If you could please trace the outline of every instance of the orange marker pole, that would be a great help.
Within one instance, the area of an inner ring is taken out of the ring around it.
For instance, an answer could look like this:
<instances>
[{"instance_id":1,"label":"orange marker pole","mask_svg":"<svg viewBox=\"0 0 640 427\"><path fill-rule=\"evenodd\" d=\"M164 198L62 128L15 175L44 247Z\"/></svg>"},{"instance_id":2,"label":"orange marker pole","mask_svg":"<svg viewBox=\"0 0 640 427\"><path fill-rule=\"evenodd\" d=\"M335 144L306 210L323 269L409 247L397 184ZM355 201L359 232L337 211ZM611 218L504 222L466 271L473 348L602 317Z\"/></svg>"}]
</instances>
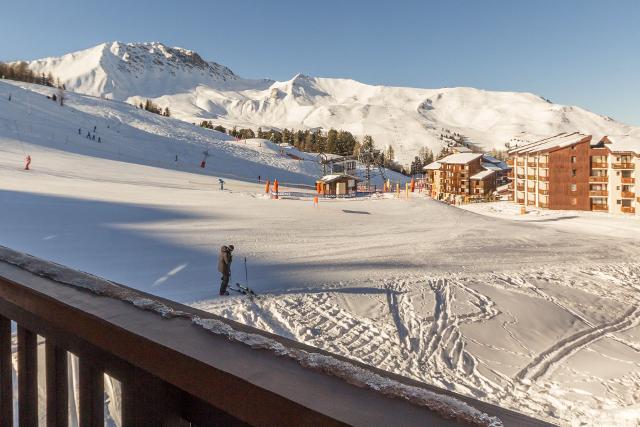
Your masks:
<instances>
[{"instance_id":1,"label":"orange marker pole","mask_svg":"<svg viewBox=\"0 0 640 427\"><path fill-rule=\"evenodd\" d=\"M279 189L278 181L276 178L274 181L274 186L275 198L278 199L278 187Z\"/></svg>"},{"instance_id":2,"label":"orange marker pole","mask_svg":"<svg viewBox=\"0 0 640 427\"><path fill-rule=\"evenodd\" d=\"M318 196L315 196L313 200L314 204L314 207L318 207L319 203L319 200Z\"/></svg>"},{"instance_id":3,"label":"orange marker pole","mask_svg":"<svg viewBox=\"0 0 640 427\"><path fill-rule=\"evenodd\" d=\"M266 182L265 188L265 192L267 195L270 191L270 182L268 179Z\"/></svg>"}]
</instances>

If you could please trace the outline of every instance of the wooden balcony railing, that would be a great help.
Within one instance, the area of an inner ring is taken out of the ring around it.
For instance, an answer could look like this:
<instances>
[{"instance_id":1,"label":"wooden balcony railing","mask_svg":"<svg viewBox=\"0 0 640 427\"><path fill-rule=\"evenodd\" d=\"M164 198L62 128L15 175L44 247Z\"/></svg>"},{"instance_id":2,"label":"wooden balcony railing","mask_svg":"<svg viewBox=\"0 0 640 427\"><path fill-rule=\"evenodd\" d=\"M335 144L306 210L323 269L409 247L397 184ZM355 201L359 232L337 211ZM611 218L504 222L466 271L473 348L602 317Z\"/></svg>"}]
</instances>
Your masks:
<instances>
[{"instance_id":1,"label":"wooden balcony railing","mask_svg":"<svg viewBox=\"0 0 640 427\"><path fill-rule=\"evenodd\" d=\"M608 205L598 204L593 204L592 207L592 211L599 211L608 212L609 208L608 209Z\"/></svg>"},{"instance_id":2,"label":"wooden balcony railing","mask_svg":"<svg viewBox=\"0 0 640 427\"><path fill-rule=\"evenodd\" d=\"M548 189L539 189L538 192L539 194L544 195L548 195L549 193Z\"/></svg>"},{"instance_id":3,"label":"wooden balcony railing","mask_svg":"<svg viewBox=\"0 0 640 427\"><path fill-rule=\"evenodd\" d=\"M523 199L517 199L517 203L520 204L524 204L525 202L525 200Z\"/></svg>"},{"instance_id":4,"label":"wooden balcony railing","mask_svg":"<svg viewBox=\"0 0 640 427\"><path fill-rule=\"evenodd\" d=\"M591 168L594 169L606 169L608 168L608 164L606 163L598 162L594 162L591 164Z\"/></svg>"},{"instance_id":5,"label":"wooden balcony railing","mask_svg":"<svg viewBox=\"0 0 640 427\"><path fill-rule=\"evenodd\" d=\"M592 197L607 197L608 195L608 191L606 190L593 190L589 192L589 196Z\"/></svg>"},{"instance_id":6,"label":"wooden balcony railing","mask_svg":"<svg viewBox=\"0 0 640 427\"><path fill-rule=\"evenodd\" d=\"M604 175L606 176L590 176L589 178L589 182L600 183L604 183L608 182L608 176Z\"/></svg>"},{"instance_id":7,"label":"wooden balcony railing","mask_svg":"<svg viewBox=\"0 0 640 427\"><path fill-rule=\"evenodd\" d=\"M538 178L539 182L540 181L548 182L549 181L549 177L548 176L540 175Z\"/></svg>"},{"instance_id":8,"label":"wooden balcony railing","mask_svg":"<svg viewBox=\"0 0 640 427\"><path fill-rule=\"evenodd\" d=\"M613 163L612 165L613 169L633 169L635 168L635 164L633 163Z\"/></svg>"},{"instance_id":9,"label":"wooden balcony railing","mask_svg":"<svg viewBox=\"0 0 640 427\"><path fill-rule=\"evenodd\" d=\"M517 174L517 178L521 180L524 180L525 179L525 175L523 174Z\"/></svg>"},{"instance_id":10,"label":"wooden balcony railing","mask_svg":"<svg viewBox=\"0 0 640 427\"><path fill-rule=\"evenodd\" d=\"M539 168L548 168L548 163L546 162L539 162L538 165Z\"/></svg>"},{"instance_id":11,"label":"wooden balcony railing","mask_svg":"<svg viewBox=\"0 0 640 427\"><path fill-rule=\"evenodd\" d=\"M621 180L622 184L634 184L635 182L635 178L631 177L622 177Z\"/></svg>"},{"instance_id":12,"label":"wooden balcony railing","mask_svg":"<svg viewBox=\"0 0 640 427\"><path fill-rule=\"evenodd\" d=\"M527 175L527 179L530 180L536 180L536 176L534 175Z\"/></svg>"},{"instance_id":13,"label":"wooden balcony railing","mask_svg":"<svg viewBox=\"0 0 640 427\"><path fill-rule=\"evenodd\" d=\"M621 197L623 198L632 199L636 197L634 192L626 191L621 191Z\"/></svg>"},{"instance_id":14,"label":"wooden balcony railing","mask_svg":"<svg viewBox=\"0 0 640 427\"><path fill-rule=\"evenodd\" d=\"M505 426L534 426L547 424L507 410L406 378L192 308L0 247L0 425L11 425L13 414L12 320L17 323L17 404L20 426L37 427L40 406L46 407L46 426L69 426L69 375L76 375L67 369L68 352L75 354L79 361L79 426L104 426L105 389L104 373L120 382L121 422L122 427L154 426L181 427L189 426L364 425L395 425L401 419L403 425L468 425L473 423L447 413L448 399L458 400L501 420ZM363 378L374 377L405 393L380 393L361 379L358 386L349 383L345 373L359 371ZM422 389L429 401L442 397L433 410L404 396L420 394ZM41 402L38 393L39 368L46 378L46 402ZM44 338L45 364L37 363L38 335ZM331 360L326 369L308 361ZM328 366L341 366L334 375ZM259 349L253 349L252 344L259 343Z\"/></svg>"},{"instance_id":15,"label":"wooden balcony railing","mask_svg":"<svg viewBox=\"0 0 640 427\"><path fill-rule=\"evenodd\" d=\"M631 214L635 214L635 207L622 206L621 209L622 212L625 213Z\"/></svg>"}]
</instances>

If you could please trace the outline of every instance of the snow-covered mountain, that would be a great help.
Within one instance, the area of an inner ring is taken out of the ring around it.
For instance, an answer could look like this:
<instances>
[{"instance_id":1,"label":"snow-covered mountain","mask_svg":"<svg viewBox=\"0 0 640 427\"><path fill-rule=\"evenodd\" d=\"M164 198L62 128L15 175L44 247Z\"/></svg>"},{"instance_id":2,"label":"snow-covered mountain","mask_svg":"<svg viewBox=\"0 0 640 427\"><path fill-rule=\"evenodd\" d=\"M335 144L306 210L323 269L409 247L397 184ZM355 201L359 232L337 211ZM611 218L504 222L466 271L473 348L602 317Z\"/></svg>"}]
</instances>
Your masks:
<instances>
[{"instance_id":1,"label":"snow-covered mountain","mask_svg":"<svg viewBox=\"0 0 640 427\"><path fill-rule=\"evenodd\" d=\"M217 63L205 61L195 52L180 48L171 48L159 43L127 44L112 42L56 58L50 58L29 62L29 67L37 73L51 73L62 81L68 89L81 93L120 100L135 104L146 98L152 99L162 107L168 106L175 117L192 123L206 119L226 126L296 128L334 128L347 130L357 135L371 134L379 146L392 145L399 161L409 161L423 145L437 150L448 141L447 136L457 132L468 141L484 148L504 148L505 142L530 140L536 137L575 131L597 135L626 135L638 129L578 107L559 105L530 93L484 91L472 88L424 89L367 85L353 80L312 77L299 74L287 81L241 79L228 68Z\"/></svg>"}]
</instances>

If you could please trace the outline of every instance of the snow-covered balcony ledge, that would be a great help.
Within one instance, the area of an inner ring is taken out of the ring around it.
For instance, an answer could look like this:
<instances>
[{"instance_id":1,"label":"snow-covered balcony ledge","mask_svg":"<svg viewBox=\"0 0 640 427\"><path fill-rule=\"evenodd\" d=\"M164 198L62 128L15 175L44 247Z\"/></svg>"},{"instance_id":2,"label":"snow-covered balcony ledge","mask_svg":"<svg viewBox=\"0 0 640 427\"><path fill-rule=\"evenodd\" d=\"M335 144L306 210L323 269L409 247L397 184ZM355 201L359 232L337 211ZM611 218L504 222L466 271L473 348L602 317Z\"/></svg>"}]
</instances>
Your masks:
<instances>
[{"instance_id":1,"label":"snow-covered balcony ledge","mask_svg":"<svg viewBox=\"0 0 640 427\"><path fill-rule=\"evenodd\" d=\"M46 407L47 425L66 426L68 418L68 391L67 351L79 358L79 425L104 425L104 372L121 383L119 424L123 426L250 425L492 425L538 426L546 424L514 412L395 375L295 342L220 318L214 315L5 248L0 247L0 417L4 420L13 419L11 345L11 321L17 322L18 348L18 404L21 426L38 425L38 406ZM37 335L45 338L46 363L39 367L37 353ZM45 370L46 398L38 397L38 369Z\"/></svg>"}]
</instances>

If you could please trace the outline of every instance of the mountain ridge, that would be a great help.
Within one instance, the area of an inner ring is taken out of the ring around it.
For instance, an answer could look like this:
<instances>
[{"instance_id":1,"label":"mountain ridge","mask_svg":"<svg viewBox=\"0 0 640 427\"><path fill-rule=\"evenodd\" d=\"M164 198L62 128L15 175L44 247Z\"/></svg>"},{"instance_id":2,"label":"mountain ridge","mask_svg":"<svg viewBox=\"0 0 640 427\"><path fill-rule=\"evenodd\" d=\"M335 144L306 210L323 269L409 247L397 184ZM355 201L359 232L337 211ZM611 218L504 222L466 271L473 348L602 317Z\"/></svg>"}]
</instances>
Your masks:
<instances>
[{"instance_id":1,"label":"mountain ridge","mask_svg":"<svg viewBox=\"0 0 640 427\"><path fill-rule=\"evenodd\" d=\"M435 151L452 142L450 135L459 134L468 142L484 149L503 148L505 143L538 138L567 131L579 131L599 136L640 134L639 129L578 107L556 104L534 93L524 92L490 91L468 87L430 89L365 84L352 79L315 77L300 73L286 81L244 79L225 66L213 61L208 61L192 50L170 47L158 42L142 43L108 42L79 52L27 62L30 68L37 73L52 73L71 90L85 94L124 101L136 105L144 99L151 99L161 107L169 107L176 118L195 123L206 119L228 127L316 129L343 129L358 135L371 134L378 146L392 146L400 162L409 162L421 147L428 147Z\"/></svg>"}]
</instances>

